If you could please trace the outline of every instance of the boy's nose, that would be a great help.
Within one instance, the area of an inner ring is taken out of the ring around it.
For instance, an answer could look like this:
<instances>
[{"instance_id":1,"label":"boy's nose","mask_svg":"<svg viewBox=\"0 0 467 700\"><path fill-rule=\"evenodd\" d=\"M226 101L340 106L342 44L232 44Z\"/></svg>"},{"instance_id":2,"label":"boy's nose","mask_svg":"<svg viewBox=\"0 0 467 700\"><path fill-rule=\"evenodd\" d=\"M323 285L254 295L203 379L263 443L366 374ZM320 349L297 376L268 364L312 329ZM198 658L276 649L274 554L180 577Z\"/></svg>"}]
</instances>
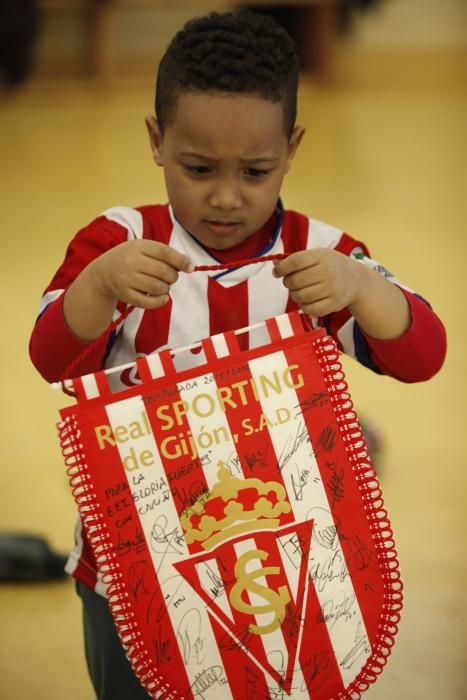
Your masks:
<instances>
[{"instance_id":1,"label":"boy's nose","mask_svg":"<svg viewBox=\"0 0 467 700\"><path fill-rule=\"evenodd\" d=\"M241 196L240 189L237 183L233 182L225 182L223 183L217 183L210 195L209 203L212 208L227 212L232 210L237 209L241 206Z\"/></svg>"}]
</instances>

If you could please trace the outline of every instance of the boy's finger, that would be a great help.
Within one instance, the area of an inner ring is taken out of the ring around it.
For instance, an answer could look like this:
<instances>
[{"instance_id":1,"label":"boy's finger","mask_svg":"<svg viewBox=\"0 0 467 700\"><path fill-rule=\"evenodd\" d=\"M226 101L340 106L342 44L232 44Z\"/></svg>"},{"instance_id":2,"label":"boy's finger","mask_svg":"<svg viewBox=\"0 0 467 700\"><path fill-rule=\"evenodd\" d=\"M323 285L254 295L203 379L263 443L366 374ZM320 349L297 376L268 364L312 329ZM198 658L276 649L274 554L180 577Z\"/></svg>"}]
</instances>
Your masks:
<instances>
[{"instance_id":1,"label":"boy's finger","mask_svg":"<svg viewBox=\"0 0 467 700\"><path fill-rule=\"evenodd\" d=\"M273 276L279 278L283 277L289 273L289 266L285 263L287 263L288 258L285 258L281 260L274 260L273 263L274 267L273 268Z\"/></svg>"},{"instance_id":2,"label":"boy's finger","mask_svg":"<svg viewBox=\"0 0 467 700\"><path fill-rule=\"evenodd\" d=\"M163 261L177 270L184 272L193 272L194 267L190 259L185 255L171 247L163 244L150 241L156 245L151 248L150 256L159 260Z\"/></svg>"},{"instance_id":3,"label":"boy's finger","mask_svg":"<svg viewBox=\"0 0 467 700\"><path fill-rule=\"evenodd\" d=\"M274 277L279 278L283 275L280 274L280 268L279 270L277 269L279 262L278 260L273 260L273 266L272 273Z\"/></svg>"},{"instance_id":4,"label":"boy's finger","mask_svg":"<svg viewBox=\"0 0 467 700\"><path fill-rule=\"evenodd\" d=\"M191 261L187 256L172 248L168 246L164 246L164 257L160 258L177 270L184 272L191 272L195 269Z\"/></svg>"},{"instance_id":5,"label":"boy's finger","mask_svg":"<svg viewBox=\"0 0 467 700\"><path fill-rule=\"evenodd\" d=\"M277 260L273 261L274 266L273 271L273 275L276 277L282 277L298 271L313 265L316 262L314 249L296 252L281 260Z\"/></svg>"}]
</instances>

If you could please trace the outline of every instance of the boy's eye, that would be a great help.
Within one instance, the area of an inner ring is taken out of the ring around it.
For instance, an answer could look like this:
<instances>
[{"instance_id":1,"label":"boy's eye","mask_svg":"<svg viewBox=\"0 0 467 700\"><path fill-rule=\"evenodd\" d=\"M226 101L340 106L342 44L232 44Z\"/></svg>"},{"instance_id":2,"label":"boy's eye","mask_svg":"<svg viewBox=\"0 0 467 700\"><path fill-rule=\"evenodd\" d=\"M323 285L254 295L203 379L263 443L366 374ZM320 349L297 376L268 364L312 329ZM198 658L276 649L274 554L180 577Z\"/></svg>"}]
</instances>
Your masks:
<instances>
[{"instance_id":1,"label":"boy's eye","mask_svg":"<svg viewBox=\"0 0 467 700\"><path fill-rule=\"evenodd\" d=\"M207 166L203 165L194 165L184 164L185 170L192 175L197 176L202 176L207 175L212 173L213 171L212 167ZM248 168L243 171L248 177L254 179L258 179L266 176L269 172L268 170L253 168Z\"/></svg>"},{"instance_id":2,"label":"boy's eye","mask_svg":"<svg viewBox=\"0 0 467 700\"><path fill-rule=\"evenodd\" d=\"M245 173L250 177L254 178L258 178L263 177L268 174L269 170L263 170L255 168L249 168L245 170Z\"/></svg>"},{"instance_id":3,"label":"boy's eye","mask_svg":"<svg viewBox=\"0 0 467 700\"><path fill-rule=\"evenodd\" d=\"M206 166L202 166L184 165L185 169L190 173L194 175L204 175L211 172L210 168Z\"/></svg>"}]
</instances>

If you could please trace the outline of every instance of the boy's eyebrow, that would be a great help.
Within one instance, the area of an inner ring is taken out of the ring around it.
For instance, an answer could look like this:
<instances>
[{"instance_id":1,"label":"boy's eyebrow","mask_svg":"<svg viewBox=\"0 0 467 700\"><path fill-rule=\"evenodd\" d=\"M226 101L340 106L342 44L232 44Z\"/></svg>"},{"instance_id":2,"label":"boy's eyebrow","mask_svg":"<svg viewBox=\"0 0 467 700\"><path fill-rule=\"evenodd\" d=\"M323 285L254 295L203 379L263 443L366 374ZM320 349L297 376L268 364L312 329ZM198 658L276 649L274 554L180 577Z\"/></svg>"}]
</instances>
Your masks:
<instances>
[{"instance_id":1,"label":"boy's eyebrow","mask_svg":"<svg viewBox=\"0 0 467 700\"><path fill-rule=\"evenodd\" d=\"M267 162L272 163L277 161L279 159L277 157L269 156L260 156L262 157L248 158L240 158L241 162L250 164L265 163ZM179 155L182 157L190 157L197 158L203 160L207 162L217 162L217 159L201 154L194 152L181 152Z\"/></svg>"},{"instance_id":2,"label":"boy's eyebrow","mask_svg":"<svg viewBox=\"0 0 467 700\"><path fill-rule=\"evenodd\" d=\"M241 159L242 162L252 164L256 163L269 162L275 162L279 159L276 157L268 157L267 156L263 157L251 158Z\"/></svg>"}]
</instances>

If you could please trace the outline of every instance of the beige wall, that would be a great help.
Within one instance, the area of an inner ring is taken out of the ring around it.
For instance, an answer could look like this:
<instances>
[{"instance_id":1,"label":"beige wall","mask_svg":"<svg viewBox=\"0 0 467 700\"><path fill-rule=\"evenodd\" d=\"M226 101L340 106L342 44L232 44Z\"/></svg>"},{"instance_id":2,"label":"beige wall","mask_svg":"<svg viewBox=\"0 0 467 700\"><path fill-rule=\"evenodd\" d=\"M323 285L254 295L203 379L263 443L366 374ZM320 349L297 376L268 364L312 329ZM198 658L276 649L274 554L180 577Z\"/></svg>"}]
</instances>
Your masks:
<instances>
[{"instance_id":1,"label":"beige wall","mask_svg":"<svg viewBox=\"0 0 467 700\"><path fill-rule=\"evenodd\" d=\"M363 14L356 25L356 30L352 41L363 46L383 48L467 48L467 0L382 0L381 6L374 11Z\"/></svg>"},{"instance_id":2,"label":"beige wall","mask_svg":"<svg viewBox=\"0 0 467 700\"><path fill-rule=\"evenodd\" d=\"M176 1L171 8L169 2L161 9L148 8L135 3L136 7L125 6L116 9L112 16L113 43L119 69L131 71L132 67L145 63L154 62L161 56L174 33L192 16L205 14L215 7L225 9L229 7L228 3L210 3L201 1L195 8L177 6ZM84 63L83 56L86 50L86 34L89 26L83 13L75 10L66 10L56 9L44 12L37 59L38 71L48 73L79 72Z\"/></svg>"},{"instance_id":3,"label":"beige wall","mask_svg":"<svg viewBox=\"0 0 467 700\"><path fill-rule=\"evenodd\" d=\"M428 48L467 48L467 0L382 0L381 6L375 10L361 14L355 24L355 30L346 43L365 48L393 49ZM212 9L227 9L234 4L227 2L208 3L204 0L197 5L192 2L190 7L170 6L169 2L161 9L134 6L117 9L113 18L113 29L117 74L132 73L135 66L152 66L163 52L172 35L193 15L203 14ZM84 14L74 10L53 10L44 14L40 43L38 49L38 72L49 74L80 73L85 63L87 26Z\"/></svg>"}]
</instances>

